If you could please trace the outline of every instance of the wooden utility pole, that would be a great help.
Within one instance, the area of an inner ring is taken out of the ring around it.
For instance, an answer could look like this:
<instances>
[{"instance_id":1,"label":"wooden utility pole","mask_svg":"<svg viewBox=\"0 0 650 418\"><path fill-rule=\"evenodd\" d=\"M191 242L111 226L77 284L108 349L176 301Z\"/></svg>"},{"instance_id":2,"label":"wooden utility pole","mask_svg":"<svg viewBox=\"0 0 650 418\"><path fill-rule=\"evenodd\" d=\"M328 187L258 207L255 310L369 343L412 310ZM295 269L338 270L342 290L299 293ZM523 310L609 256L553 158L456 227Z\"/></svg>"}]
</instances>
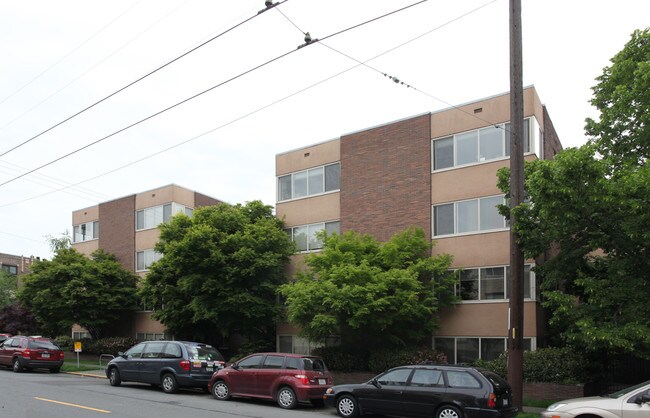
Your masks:
<instances>
[{"instance_id":1,"label":"wooden utility pole","mask_svg":"<svg viewBox=\"0 0 650 418\"><path fill-rule=\"evenodd\" d=\"M524 164L523 149L523 84L522 53L521 0L510 0L510 132L510 208L515 207L522 203L524 194L524 179L523 170ZM510 270L511 290L509 304L510 313L508 339L508 380L513 390L513 403L521 412L523 404L523 357L524 291L523 287L524 277L524 257L515 233L516 217L511 216L510 223Z\"/></svg>"}]
</instances>

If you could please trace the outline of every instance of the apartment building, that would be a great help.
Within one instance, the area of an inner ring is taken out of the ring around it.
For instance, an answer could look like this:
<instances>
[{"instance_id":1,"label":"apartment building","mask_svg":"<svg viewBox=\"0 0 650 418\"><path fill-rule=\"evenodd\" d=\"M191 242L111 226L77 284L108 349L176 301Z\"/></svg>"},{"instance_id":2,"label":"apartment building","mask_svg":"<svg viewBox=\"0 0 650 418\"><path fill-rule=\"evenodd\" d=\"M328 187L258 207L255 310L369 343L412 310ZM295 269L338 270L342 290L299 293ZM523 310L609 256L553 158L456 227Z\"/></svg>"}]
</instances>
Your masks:
<instances>
[{"instance_id":1,"label":"apartment building","mask_svg":"<svg viewBox=\"0 0 650 418\"><path fill-rule=\"evenodd\" d=\"M437 112L423 114L344 135L339 138L276 155L277 197L276 216L285 219L287 227L300 252L292 258L289 275L304 267L304 253L318 251L323 245L313 235L320 230L343 232L350 230L370 234L383 241L410 226L420 227L435 244L431 254L448 253L454 255L453 268L462 270L456 292L461 302L442 312L441 327L432 335L431 346L447 354L449 362L468 362L477 358L492 359L505 350L508 325L509 233L507 221L497 212L496 205L504 202L503 195L496 185L496 173L499 168L509 166L509 94L502 94ZM525 155L526 160L549 159L562 148L546 109L533 86L524 89ZM534 349L542 342L545 326L536 279L531 269L538 261L526 260L524 341L528 349ZM298 336L298 330L290 324L279 324L277 328L277 350L285 352L309 352L314 345Z\"/></svg>"},{"instance_id":2,"label":"apartment building","mask_svg":"<svg viewBox=\"0 0 650 418\"><path fill-rule=\"evenodd\" d=\"M171 183L166 186L123 197L94 206L74 211L72 215L73 233L72 247L83 254L89 255L97 249L102 249L115 255L123 266L143 277L147 274L150 265L162 256L153 249L159 237L158 225L169 221L173 215L180 212L191 216L195 208L222 203L219 200ZM156 307L142 306L129 324L124 324L123 336L132 336L140 340L155 340L167 337L164 326L150 317ZM73 327L73 338L84 338L89 336L85 330L79 327Z\"/></svg>"},{"instance_id":3,"label":"apartment building","mask_svg":"<svg viewBox=\"0 0 650 418\"><path fill-rule=\"evenodd\" d=\"M19 276L30 272L30 268L34 261L40 260L40 258L32 256L26 258L25 256L0 253L0 270L13 275Z\"/></svg>"}]
</instances>

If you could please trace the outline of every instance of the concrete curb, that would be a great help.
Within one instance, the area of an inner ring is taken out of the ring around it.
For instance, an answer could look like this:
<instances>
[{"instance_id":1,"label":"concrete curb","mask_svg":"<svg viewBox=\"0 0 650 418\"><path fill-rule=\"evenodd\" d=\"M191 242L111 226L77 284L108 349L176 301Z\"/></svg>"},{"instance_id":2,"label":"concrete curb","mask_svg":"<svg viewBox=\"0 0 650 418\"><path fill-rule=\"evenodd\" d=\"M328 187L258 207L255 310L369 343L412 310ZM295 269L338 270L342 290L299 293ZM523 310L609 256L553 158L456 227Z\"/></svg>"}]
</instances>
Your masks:
<instances>
[{"instance_id":1,"label":"concrete curb","mask_svg":"<svg viewBox=\"0 0 650 418\"><path fill-rule=\"evenodd\" d=\"M68 372L62 371L61 373L65 374L78 375L76 376L90 377L95 378L106 379L106 377L103 371L101 372L94 373L86 372ZM98 374L101 373L103 374Z\"/></svg>"}]
</instances>

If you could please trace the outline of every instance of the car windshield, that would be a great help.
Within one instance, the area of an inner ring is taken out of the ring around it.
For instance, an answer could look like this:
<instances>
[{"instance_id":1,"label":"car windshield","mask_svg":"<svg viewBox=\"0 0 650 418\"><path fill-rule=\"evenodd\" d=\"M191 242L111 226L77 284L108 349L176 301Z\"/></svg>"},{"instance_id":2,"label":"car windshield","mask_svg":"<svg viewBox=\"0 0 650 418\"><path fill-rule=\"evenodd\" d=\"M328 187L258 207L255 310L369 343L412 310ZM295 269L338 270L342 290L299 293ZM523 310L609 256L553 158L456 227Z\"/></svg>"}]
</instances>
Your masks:
<instances>
[{"instance_id":1,"label":"car windshield","mask_svg":"<svg viewBox=\"0 0 650 418\"><path fill-rule=\"evenodd\" d=\"M53 343L53 342L46 340L31 340L29 343L29 348L34 349L56 350L60 348Z\"/></svg>"},{"instance_id":2,"label":"car windshield","mask_svg":"<svg viewBox=\"0 0 650 418\"><path fill-rule=\"evenodd\" d=\"M220 352L213 347L208 345L193 345L189 346L186 346L190 359L198 360L217 361L225 361L220 353Z\"/></svg>"},{"instance_id":3,"label":"car windshield","mask_svg":"<svg viewBox=\"0 0 650 418\"><path fill-rule=\"evenodd\" d=\"M605 396L607 397L616 399L621 397L625 395L646 385L650 385L650 380L641 383L637 385L629 387L619 391L606 395Z\"/></svg>"},{"instance_id":4,"label":"car windshield","mask_svg":"<svg viewBox=\"0 0 650 418\"><path fill-rule=\"evenodd\" d=\"M306 357L303 360L304 366L304 370L320 371L324 372L328 370L327 369L322 359L318 358Z\"/></svg>"},{"instance_id":5,"label":"car windshield","mask_svg":"<svg viewBox=\"0 0 650 418\"><path fill-rule=\"evenodd\" d=\"M494 373L489 371L481 370L481 372L490 382L497 389L509 387L508 383L502 378L498 375Z\"/></svg>"}]
</instances>

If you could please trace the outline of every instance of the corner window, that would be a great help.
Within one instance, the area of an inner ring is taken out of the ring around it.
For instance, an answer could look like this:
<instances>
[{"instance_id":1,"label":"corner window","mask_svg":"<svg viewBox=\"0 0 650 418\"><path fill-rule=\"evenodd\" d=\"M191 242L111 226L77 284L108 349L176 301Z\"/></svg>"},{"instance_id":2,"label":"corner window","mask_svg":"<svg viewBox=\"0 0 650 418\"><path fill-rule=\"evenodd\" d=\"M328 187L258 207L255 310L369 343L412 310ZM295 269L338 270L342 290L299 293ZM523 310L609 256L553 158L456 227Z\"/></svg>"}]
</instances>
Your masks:
<instances>
[{"instance_id":1,"label":"corner window","mask_svg":"<svg viewBox=\"0 0 650 418\"><path fill-rule=\"evenodd\" d=\"M324 193L339 190L340 184L340 163L335 163L289 174L278 177L278 195L277 197L278 201L282 201L300 198Z\"/></svg>"},{"instance_id":2,"label":"corner window","mask_svg":"<svg viewBox=\"0 0 650 418\"><path fill-rule=\"evenodd\" d=\"M173 202L167 204L143 209L136 211L136 230L141 230L155 228L160 224L169 222L171 220L172 216L178 213L183 213L186 215L191 217L193 213L193 209L177 203Z\"/></svg>"},{"instance_id":3,"label":"corner window","mask_svg":"<svg viewBox=\"0 0 650 418\"><path fill-rule=\"evenodd\" d=\"M456 292L460 299L466 301L507 300L510 296L510 273L509 266L495 266L490 267L462 269L460 272L460 280ZM531 265L525 265L524 270L524 295L525 299L532 299L531 295L536 295L536 288L534 275L531 271Z\"/></svg>"},{"instance_id":4,"label":"corner window","mask_svg":"<svg viewBox=\"0 0 650 418\"><path fill-rule=\"evenodd\" d=\"M94 221L73 226L73 241L74 243L87 241L99 238L99 221Z\"/></svg>"},{"instance_id":5,"label":"corner window","mask_svg":"<svg viewBox=\"0 0 650 418\"><path fill-rule=\"evenodd\" d=\"M497 205L505 203L502 195L456 202L440 205L433 206L433 224L434 236L439 236L472 233L483 231L490 231L504 229L506 228L506 220L498 211Z\"/></svg>"}]
</instances>

